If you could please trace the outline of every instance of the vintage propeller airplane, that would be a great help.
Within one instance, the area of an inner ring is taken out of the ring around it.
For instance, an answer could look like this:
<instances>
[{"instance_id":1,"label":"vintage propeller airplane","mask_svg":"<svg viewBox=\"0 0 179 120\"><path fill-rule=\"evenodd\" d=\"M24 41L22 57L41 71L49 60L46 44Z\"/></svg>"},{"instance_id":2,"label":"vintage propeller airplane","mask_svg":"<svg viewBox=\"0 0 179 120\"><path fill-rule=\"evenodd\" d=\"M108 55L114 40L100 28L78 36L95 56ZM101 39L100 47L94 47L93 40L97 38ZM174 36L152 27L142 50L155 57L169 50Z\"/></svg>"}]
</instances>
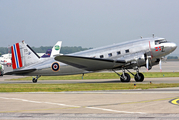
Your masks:
<instances>
[{"instance_id":1,"label":"vintage propeller airplane","mask_svg":"<svg viewBox=\"0 0 179 120\"><path fill-rule=\"evenodd\" d=\"M0 76L3 76L4 71L4 67L1 63L0 65Z\"/></svg>"},{"instance_id":2,"label":"vintage propeller airplane","mask_svg":"<svg viewBox=\"0 0 179 120\"><path fill-rule=\"evenodd\" d=\"M104 70L111 70L120 76L121 82L129 82L131 78L129 74L124 71L127 71L133 75L136 82L142 82L144 79L144 75L139 72L139 68L145 66L149 70L153 68L151 67L158 64L162 62L161 61L162 57L167 55L174 51L178 47L175 43L168 41L164 38L153 37L149 38L143 38L127 42L115 44L103 47L88 50L71 54L65 54L67 55L59 54L55 55L46 59L42 59L32 50L30 46L23 41L19 43L14 44L11 48L12 54L12 63L13 71L5 73L4 75L12 75L12 74L16 75L35 76L32 80L35 84L40 76L56 76L63 75L82 74L94 72ZM131 69L137 70L135 75L128 70ZM122 70L123 73L121 75L116 72L116 70ZM58 50L60 46L55 46L54 49Z\"/></svg>"}]
</instances>

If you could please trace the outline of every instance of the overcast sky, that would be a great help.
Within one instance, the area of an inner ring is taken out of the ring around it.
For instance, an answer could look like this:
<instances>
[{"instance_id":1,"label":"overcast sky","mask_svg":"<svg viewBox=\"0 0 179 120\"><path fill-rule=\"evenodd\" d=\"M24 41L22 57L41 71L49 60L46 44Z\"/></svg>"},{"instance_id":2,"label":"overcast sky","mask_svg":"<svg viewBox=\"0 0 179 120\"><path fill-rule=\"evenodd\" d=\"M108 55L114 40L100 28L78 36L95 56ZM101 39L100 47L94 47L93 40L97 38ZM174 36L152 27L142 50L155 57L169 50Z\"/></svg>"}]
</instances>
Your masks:
<instances>
[{"instance_id":1,"label":"overcast sky","mask_svg":"<svg viewBox=\"0 0 179 120\"><path fill-rule=\"evenodd\" d=\"M141 36L146 37L151 37L153 33L157 36L166 38L167 40L175 42L179 47L179 0L0 0L0 47L6 47L20 41L24 40L31 46L39 47L40 46L52 46L59 40L63 41L62 46L72 46L93 47L98 47L110 44L133 40L133 39L137 39ZM179 55L179 48L172 55Z\"/></svg>"}]
</instances>

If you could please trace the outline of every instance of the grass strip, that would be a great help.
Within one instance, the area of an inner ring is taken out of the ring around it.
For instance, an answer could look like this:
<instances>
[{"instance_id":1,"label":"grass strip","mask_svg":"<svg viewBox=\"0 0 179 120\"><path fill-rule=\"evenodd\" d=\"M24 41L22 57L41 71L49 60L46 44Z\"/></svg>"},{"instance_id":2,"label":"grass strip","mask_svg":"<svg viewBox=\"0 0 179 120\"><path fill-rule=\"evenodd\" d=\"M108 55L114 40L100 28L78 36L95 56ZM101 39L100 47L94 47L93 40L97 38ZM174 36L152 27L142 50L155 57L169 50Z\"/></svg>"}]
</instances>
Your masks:
<instances>
[{"instance_id":1,"label":"grass strip","mask_svg":"<svg viewBox=\"0 0 179 120\"><path fill-rule=\"evenodd\" d=\"M88 79L120 79L120 77L116 74L112 72L110 74L110 72L108 73L90 73L86 74L83 76L83 80ZM146 79L147 78L154 78L169 77L179 77L179 72L147 72L143 73ZM82 75L80 74L78 75L74 75L58 76L42 76L37 80L82 80ZM32 77L24 77L26 78L10 79L13 80L32 80ZM130 73L131 77L132 79L133 77ZM123 73L118 73L121 74ZM134 74L136 74L135 72Z\"/></svg>"},{"instance_id":2,"label":"grass strip","mask_svg":"<svg viewBox=\"0 0 179 120\"><path fill-rule=\"evenodd\" d=\"M179 87L179 83L169 84L136 84L136 87L134 87L134 84L130 83L125 83L127 84L121 83L78 83L76 84L0 84L0 92L55 92L72 91L88 91L105 90L119 90L136 89L145 89L160 88L177 87Z\"/></svg>"}]
</instances>

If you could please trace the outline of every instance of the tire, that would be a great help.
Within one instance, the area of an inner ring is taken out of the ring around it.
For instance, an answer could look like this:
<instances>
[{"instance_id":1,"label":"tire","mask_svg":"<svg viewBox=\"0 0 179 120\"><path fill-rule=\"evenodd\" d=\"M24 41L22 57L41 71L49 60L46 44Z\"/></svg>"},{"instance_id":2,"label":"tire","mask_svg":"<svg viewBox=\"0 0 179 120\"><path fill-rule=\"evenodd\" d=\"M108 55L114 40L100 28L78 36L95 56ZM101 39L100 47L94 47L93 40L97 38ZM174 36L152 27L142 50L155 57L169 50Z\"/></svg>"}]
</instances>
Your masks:
<instances>
[{"instance_id":1,"label":"tire","mask_svg":"<svg viewBox=\"0 0 179 120\"><path fill-rule=\"evenodd\" d=\"M144 78L144 75L142 73L138 73L140 77L139 79L137 75L137 73L134 77L135 81L138 82L143 82Z\"/></svg>"},{"instance_id":2,"label":"tire","mask_svg":"<svg viewBox=\"0 0 179 120\"><path fill-rule=\"evenodd\" d=\"M35 83L37 82L37 79L35 78L33 78L32 82Z\"/></svg>"},{"instance_id":3,"label":"tire","mask_svg":"<svg viewBox=\"0 0 179 120\"><path fill-rule=\"evenodd\" d=\"M131 77L130 76L128 73L124 73L126 78L126 80L123 76L123 74L120 78L121 82L130 82Z\"/></svg>"}]
</instances>

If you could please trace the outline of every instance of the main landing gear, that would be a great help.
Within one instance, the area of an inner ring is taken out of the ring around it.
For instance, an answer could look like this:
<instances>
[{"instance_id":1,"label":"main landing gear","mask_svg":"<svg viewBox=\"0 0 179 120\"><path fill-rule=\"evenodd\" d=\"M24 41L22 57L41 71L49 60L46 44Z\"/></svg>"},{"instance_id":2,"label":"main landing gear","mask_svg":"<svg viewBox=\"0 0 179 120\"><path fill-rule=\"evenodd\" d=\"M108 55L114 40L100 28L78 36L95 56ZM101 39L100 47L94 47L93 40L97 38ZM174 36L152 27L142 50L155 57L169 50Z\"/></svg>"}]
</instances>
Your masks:
<instances>
[{"instance_id":1,"label":"main landing gear","mask_svg":"<svg viewBox=\"0 0 179 120\"><path fill-rule=\"evenodd\" d=\"M131 78L129 74L125 72L125 69L122 69L123 74L121 75L115 71L113 70L118 76L120 76L121 83L122 82L130 82ZM132 73L127 69L126 70L133 75L136 82L143 82L144 78L144 75L142 73L141 74L137 68L136 73L135 75Z\"/></svg>"},{"instance_id":2,"label":"main landing gear","mask_svg":"<svg viewBox=\"0 0 179 120\"><path fill-rule=\"evenodd\" d=\"M39 77L40 79L41 75L37 75L35 79L34 77L32 80L33 83L36 83Z\"/></svg>"}]
</instances>

